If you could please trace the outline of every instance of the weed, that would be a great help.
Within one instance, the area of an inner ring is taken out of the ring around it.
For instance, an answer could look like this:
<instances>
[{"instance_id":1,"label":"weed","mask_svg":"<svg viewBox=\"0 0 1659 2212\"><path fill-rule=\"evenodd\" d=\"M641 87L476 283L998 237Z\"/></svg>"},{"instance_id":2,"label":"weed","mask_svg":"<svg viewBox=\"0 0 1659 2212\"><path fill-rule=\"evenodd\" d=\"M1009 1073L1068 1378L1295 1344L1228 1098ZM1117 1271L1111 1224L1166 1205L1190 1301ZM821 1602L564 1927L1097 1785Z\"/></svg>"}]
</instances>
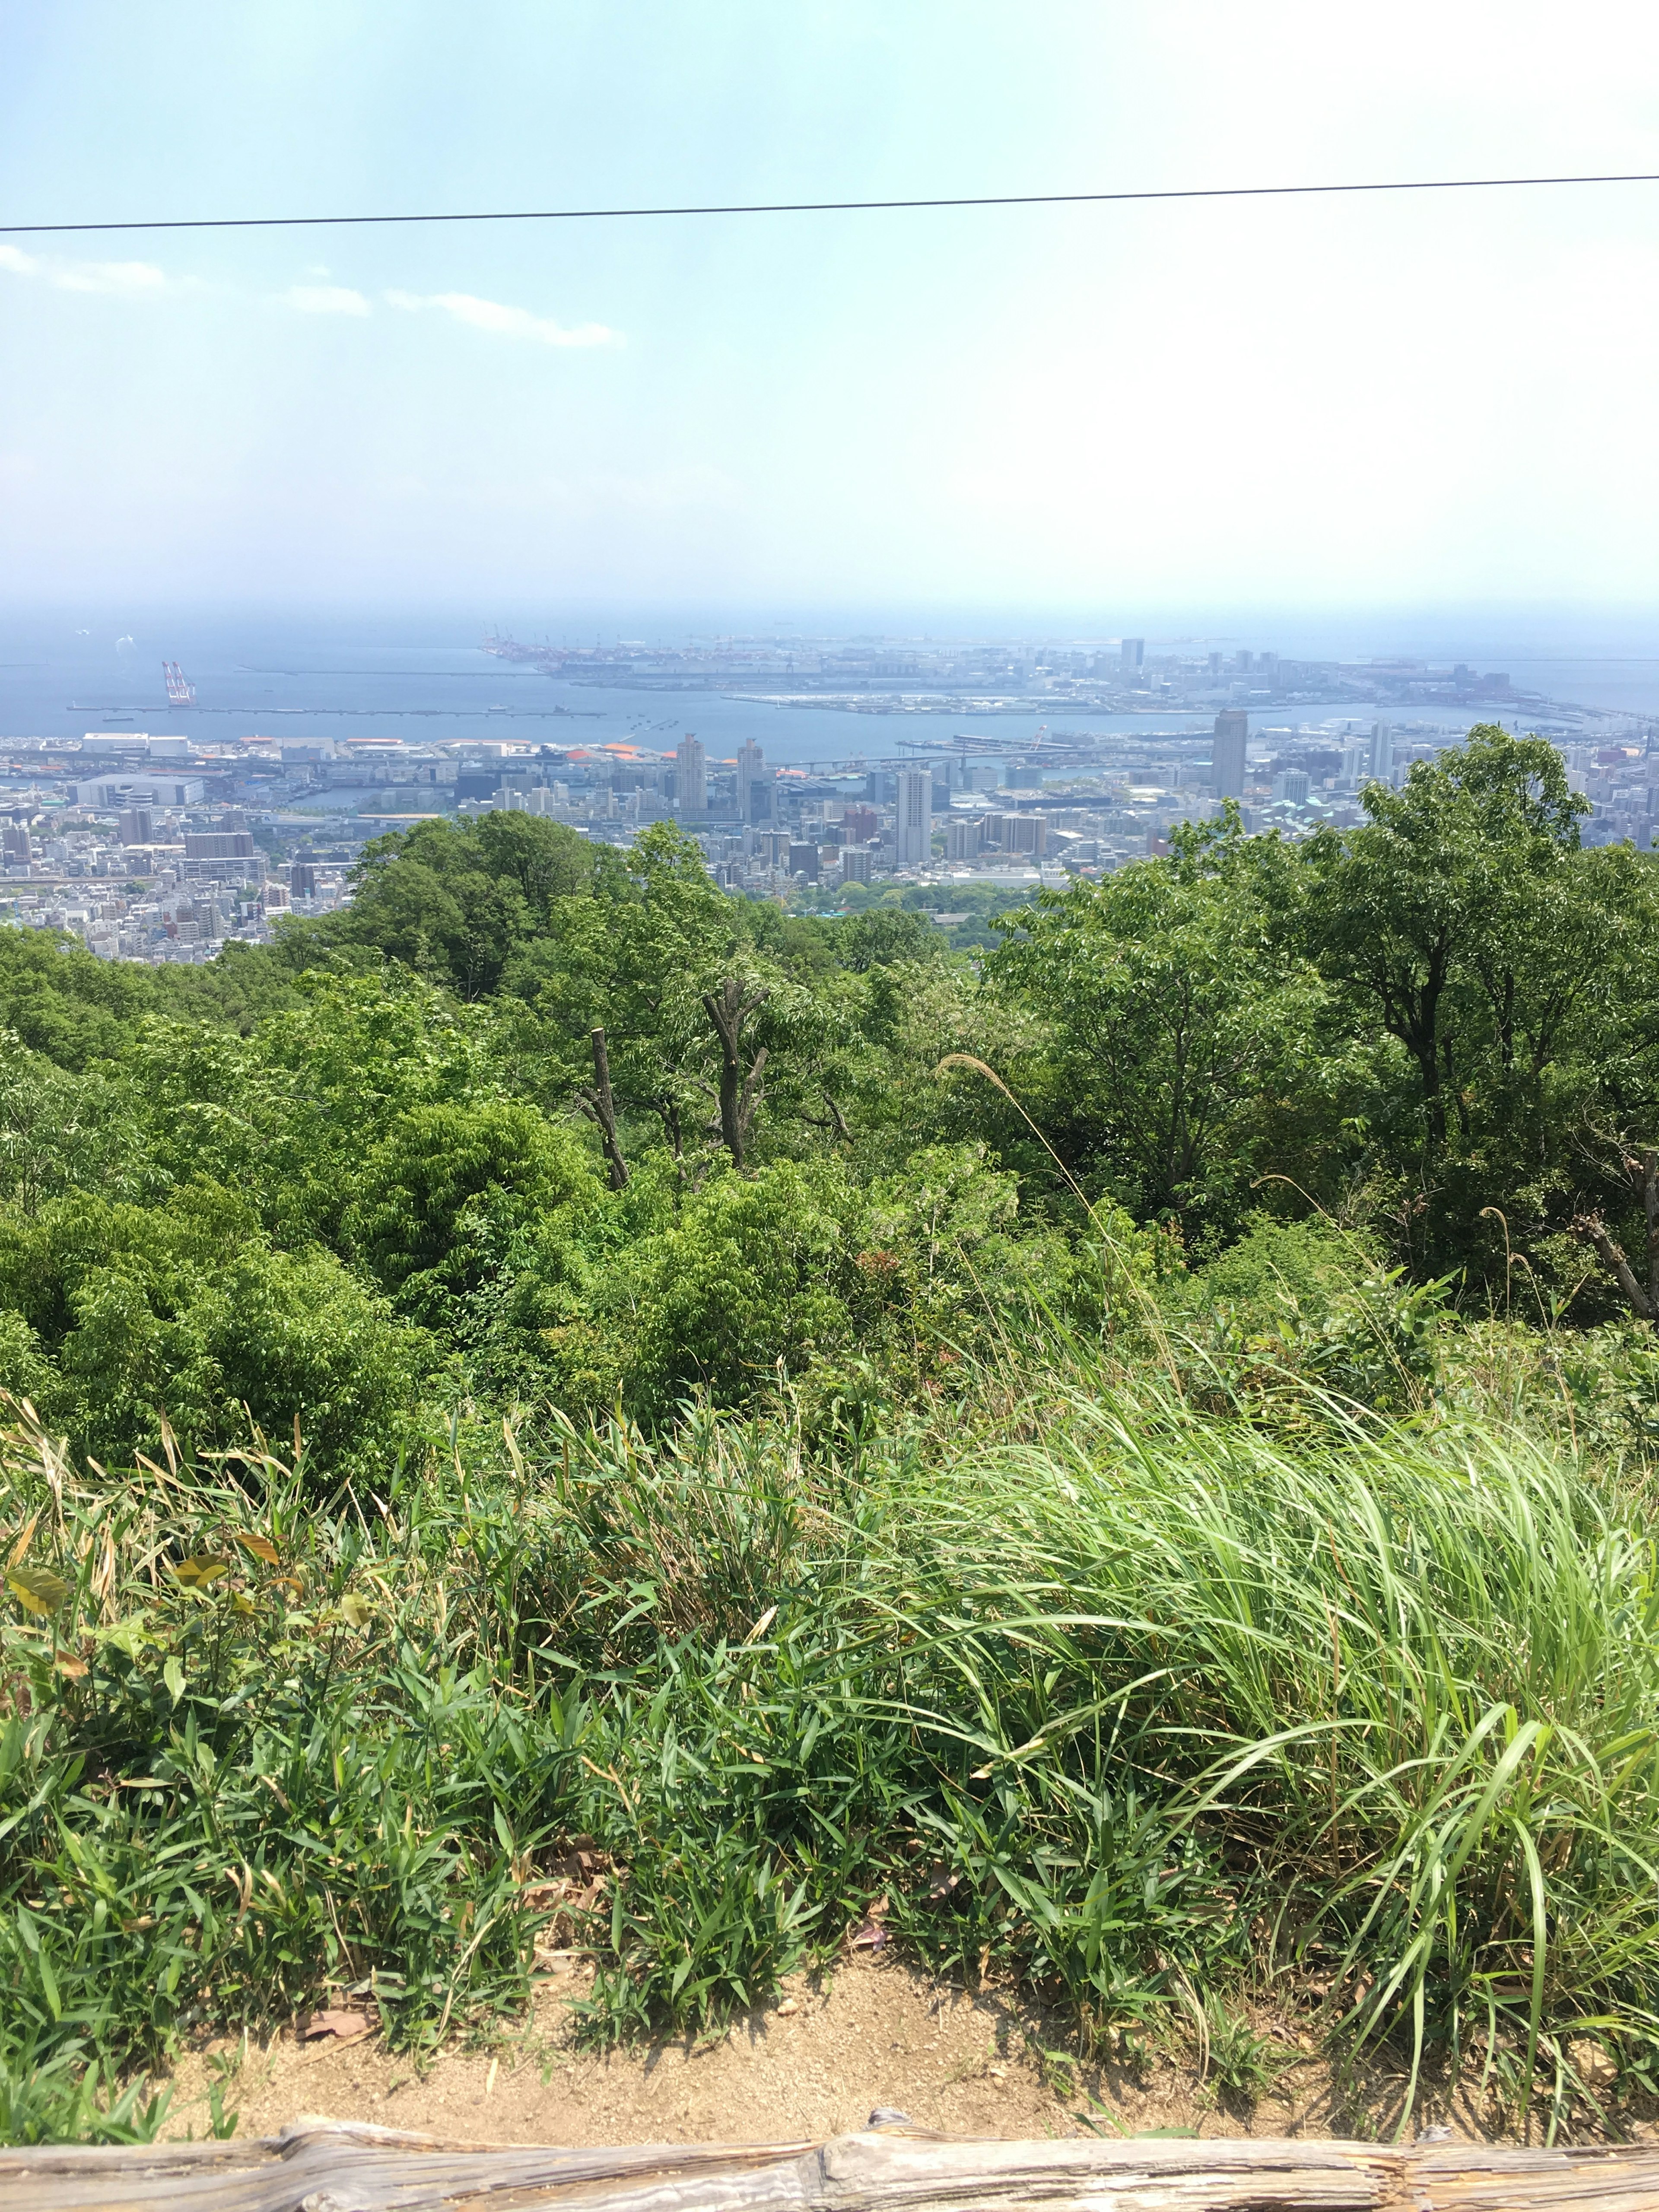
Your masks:
<instances>
[{"instance_id":1,"label":"weed","mask_svg":"<svg viewBox=\"0 0 1659 2212\"><path fill-rule=\"evenodd\" d=\"M1268 1971L1317 1981L1337 2049L1403 2055L1407 2113L1423 2063L1482 2064L1512 2097L1571 2079L1553 2054L1598 2034L1633 2081L1654 2068L1659 1945L1650 1899L1659 1825L1659 1579L1642 1501L1546 1437L1455 1417L1390 1430L1324 1397L1294 1429L1191 1409L1170 1391L1090 1364L1074 1346L1052 1365L966 1377L959 1431L860 1435L855 1467L809 1458L789 1410L737 1423L696 1412L655 1443L618 1424L520 1431L498 1463L405 1465L380 1498L311 1504L295 1469L268 1452L106 1474L75 1465L21 1406L0 1445L0 1510L11 1607L0 1632L0 1960L12 1995L0 2048L0 2132L16 2141L153 2135L167 2106L144 2080L187 2033L280 2026L330 1985L372 2007L392 2047L420 2057L454 2029L524 2011L542 1932L596 1959L579 2021L590 2042L715 2029L799 1967L825 1965L860 1923L963 1979L995 1971L1076 2020L1082 2057L1104 2045L1132 2061L1199 2008L1218 2094L1245 2101L1270 2085L1275 2057L1215 1996Z\"/></svg>"},{"instance_id":2,"label":"weed","mask_svg":"<svg viewBox=\"0 0 1659 2212\"><path fill-rule=\"evenodd\" d=\"M1205 2077L1222 2103L1236 2109L1248 2110L1272 2089L1290 2061L1286 2053L1268 2036L1257 2033L1247 2016L1211 1994L1203 2002Z\"/></svg>"}]
</instances>

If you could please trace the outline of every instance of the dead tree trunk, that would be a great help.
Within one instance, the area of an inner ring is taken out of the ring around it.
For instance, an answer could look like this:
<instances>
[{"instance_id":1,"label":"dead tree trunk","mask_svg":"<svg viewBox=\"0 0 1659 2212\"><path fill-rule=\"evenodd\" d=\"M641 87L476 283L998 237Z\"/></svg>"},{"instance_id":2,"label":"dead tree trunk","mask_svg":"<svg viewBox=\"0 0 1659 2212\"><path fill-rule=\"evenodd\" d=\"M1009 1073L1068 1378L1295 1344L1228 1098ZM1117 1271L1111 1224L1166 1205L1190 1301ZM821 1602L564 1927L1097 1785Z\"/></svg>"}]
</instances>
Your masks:
<instances>
[{"instance_id":1,"label":"dead tree trunk","mask_svg":"<svg viewBox=\"0 0 1659 2212\"><path fill-rule=\"evenodd\" d=\"M1638 1158L1627 1155L1623 1164L1644 1203L1646 1224L1645 1286L1638 1278L1624 1250L1609 1234L1599 1213L1581 1215L1572 1224L1571 1234L1594 1248L1605 1267L1615 1279L1634 1313L1650 1322L1659 1319L1659 1153L1650 1146Z\"/></svg>"},{"instance_id":2,"label":"dead tree trunk","mask_svg":"<svg viewBox=\"0 0 1659 2212\"><path fill-rule=\"evenodd\" d=\"M874 2127L821 2143L640 2146L606 2150L453 2143L380 2127L316 2118L297 2120L272 2139L99 2147L0 2148L0 2212L301 2212L326 2205L357 2212L434 2212L494 2201L563 2212L953 2212L968 2203L984 2212L1097 2212L1108 2204L1119 2212L1579 2212L1592 2204L1611 2212L1635 2212L1659 2203L1659 2153L1650 2144L1533 2149L1451 2140L1408 2148L1338 2141L1254 2139L953 2142L872 2115Z\"/></svg>"},{"instance_id":3,"label":"dead tree trunk","mask_svg":"<svg viewBox=\"0 0 1659 2212\"><path fill-rule=\"evenodd\" d=\"M705 993L702 1000L720 1042L721 1060L719 1094L721 1137L735 1167L743 1167L749 1132L763 1095L762 1079L768 1055L765 1047L757 1051L745 1074L742 1060L742 1028L746 1017L771 995L766 989L747 990L734 979L726 978L716 992Z\"/></svg>"},{"instance_id":4,"label":"dead tree trunk","mask_svg":"<svg viewBox=\"0 0 1659 2212\"><path fill-rule=\"evenodd\" d=\"M614 1191L626 1188L629 1180L629 1170L620 1146L616 1112L611 1082L605 1030L598 1025L590 1032L595 1073L592 1108L599 1129L608 1165L611 1187Z\"/></svg>"}]
</instances>

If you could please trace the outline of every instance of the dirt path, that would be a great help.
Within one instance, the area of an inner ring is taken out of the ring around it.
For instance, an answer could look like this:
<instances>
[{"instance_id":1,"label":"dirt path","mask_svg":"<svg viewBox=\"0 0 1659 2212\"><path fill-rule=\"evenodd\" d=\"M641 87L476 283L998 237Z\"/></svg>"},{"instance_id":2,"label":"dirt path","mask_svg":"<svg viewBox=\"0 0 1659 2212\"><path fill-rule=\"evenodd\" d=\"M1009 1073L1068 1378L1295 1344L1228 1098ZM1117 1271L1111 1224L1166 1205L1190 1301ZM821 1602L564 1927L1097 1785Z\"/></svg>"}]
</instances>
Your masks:
<instances>
[{"instance_id":1,"label":"dirt path","mask_svg":"<svg viewBox=\"0 0 1659 2212\"><path fill-rule=\"evenodd\" d=\"M286 2036L266 2046L219 2045L180 2062L168 2134L207 2134L210 2084L222 2075L223 2106L243 2137L266 2135L303 2112L361 2119L482 2142L556 2142L574 2146L644 2142L818 2139L862 2125L875 2106L897 2107L917 2123L955 2136L1018 2138L1177 2130L1199 2133L1330 2136L1368 2126L1364 2117L1337 2105L1325 2065L1286 2046L1285 2074L1252 2112L1222 2106L1188 2066L1157 2057L1140 2072L1115 2064L1079 2069L1043 2061L1044 2047L1063 2039L1037 2014L994 1991L972 1996L939 1985L898 1960L857 1959L820 1984L803 1976L719 2039L598 2057L577 2051L569 2033L568 1983L542 1986L532 2017L485 2051L449 2051L424 2066L388 2052L375 2037L300 2045ZM1476 2134L1472 2115L1429 2109L1421 2120L1450 2121ZM1373 2131L1390 2088L1379 2081Z\"/></svg>"}]
</instances>

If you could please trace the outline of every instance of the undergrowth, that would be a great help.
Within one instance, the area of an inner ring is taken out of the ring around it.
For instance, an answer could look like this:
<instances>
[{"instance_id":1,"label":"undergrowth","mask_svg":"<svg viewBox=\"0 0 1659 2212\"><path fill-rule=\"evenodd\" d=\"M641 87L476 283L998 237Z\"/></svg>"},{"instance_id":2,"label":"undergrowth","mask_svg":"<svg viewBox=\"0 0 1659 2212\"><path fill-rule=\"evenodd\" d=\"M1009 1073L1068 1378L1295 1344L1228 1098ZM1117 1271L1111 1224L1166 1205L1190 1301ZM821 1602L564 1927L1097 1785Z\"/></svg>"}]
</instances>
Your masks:
<instances>
[{"instance_id":1,"label":"undergrowth","mask_svg":"<svg viewBox=\"0 0 1659 2212\"><path fill-rule=\"evenodd\" d=\"M1390 1426L1288 1373L1274 1419L1081 1362L969 1373L950 1419L804 1425L792 1405L741 1420L696 1409L655 1443L624 1425L526 1427L319 1503L295 1462L268 1449L107 1472L71 1461L21 1404L0 1446L0 1514L10 1601L0 1659L0 1965L11 1992L0 2050L0 2133L13 2141L153 2135L166 2109L150 2079L189 2035L280 2025L331 1990L372 2007L393 2045L414 2051L527 2002L539 1939L587 1947L598 1969L580 2027L596 2043L714 2026L802 1963L830 1960L867 1915L945 1972L1009 1975L1074 2017L1084 2052L1115 2033L1194 2033L1229 2094L1255 2094L1268 2068L1238 2008L1254 1993L1295 2001L1341 2063L1386 2046L1410 2067L1470 2071L1526 2108L1539 2080L1558 2118L1587 2038L1639 2085L1659 2051L1659 1589L1639 1486L1550 1437L1450 1415Z\"/></svg>"}]
</instances>

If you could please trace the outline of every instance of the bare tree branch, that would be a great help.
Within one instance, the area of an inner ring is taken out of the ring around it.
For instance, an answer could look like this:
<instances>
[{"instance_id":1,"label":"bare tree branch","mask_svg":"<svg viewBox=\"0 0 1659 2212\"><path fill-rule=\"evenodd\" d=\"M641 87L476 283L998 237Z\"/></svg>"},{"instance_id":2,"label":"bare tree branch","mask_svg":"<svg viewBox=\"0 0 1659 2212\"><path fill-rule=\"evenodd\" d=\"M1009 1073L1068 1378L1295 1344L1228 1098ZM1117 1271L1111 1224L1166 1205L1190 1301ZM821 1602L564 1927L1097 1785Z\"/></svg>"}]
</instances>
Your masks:
<instances>
[{"instance_id":1,"label":"bare tree branch","mask_svg":"<svg viewBox=\"0 0 1659 2212\"><path fill-rule=\"evenodd\" d=\"M852 1142L851 1133L844 1115L836 1101L826 1088L822 1094L830 1113L827 1117L803 1114L801 1117L808 1125L817 1128L832 1129L838 1140L848 1144Z\"/></svg>"}]
</instances>

